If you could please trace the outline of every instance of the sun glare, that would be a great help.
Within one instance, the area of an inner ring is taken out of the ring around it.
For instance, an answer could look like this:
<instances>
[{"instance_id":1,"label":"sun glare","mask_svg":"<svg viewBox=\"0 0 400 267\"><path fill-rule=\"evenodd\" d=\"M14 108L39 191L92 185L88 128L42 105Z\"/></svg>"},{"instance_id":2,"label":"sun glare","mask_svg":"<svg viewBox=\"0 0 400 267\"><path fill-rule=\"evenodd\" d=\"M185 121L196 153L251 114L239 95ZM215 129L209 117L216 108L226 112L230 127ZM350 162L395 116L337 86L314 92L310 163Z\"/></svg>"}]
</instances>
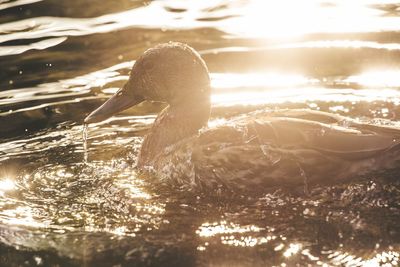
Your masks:
<instances>
[{"instance_id":1,"label":"sun glare","mask_svg":"<svg viewBox=\"0 0 400 267\"><path fill-rule=\"evenodd\" d=\"M371 71L363 73L359 75L357 75L351 76L344 81L351 83L356 83L364 86L371 87L380 87L378 88L387 87L400 87L400 70L381 70L379 71Z\"/></svg>"},{"instance_id":2,"label":"sun glare","mask_svg":"<svg viewBox=\"0 0 400 267\"><path fill-rule=\"evenodd\" d=\"M214 105L219 106L250 105L279 104L287 102L296 103L304 103L312 101L337 102L340 103L365 101L369 102L376 101L380 101L391 102L396 104L400 104L400 92L395 87L399 87L400 83L398 79L400 75L400 71L394 70L367 72L345 78L338 77L329 82L332 84L338 84L337 88L330 86L326 88L326 81L308 78L300 75L293 75L274 73L215 73L211 75L212 79L213 94L211 98ZM343 87L351 84L366 87L362 89L344 88ZM342 105L341 110L345 110Z\"/></svg>"},{"instance_id":3,"label":"sun glare","mask_svg":"<svg viewBox=\"0 0 400 267\"><path fill-rule=\"evenodd\" d=\"M212 73L211 76L212 82L211 84L213 88L229 88L252 87L286 87L297 86L306 84L312 80L300 75L294 75L274 73Z\"/></svg>"},{"instance_id":4,"label":"sun glare","mask_svg":"<svg viewBox=\"0 0 400 267\"><path fill-rule=\"evenodd\" d=\"M0 194L5 191L13 190L15 188L15 184L14 181L9 178L5 178L2 180L0 180Z\"/></svg>"},{"instance_id":5,"label":"sun glare","mask_svg":"<svg viewBox=\"0 0 400 267\"><path fill-rule=\"evenodd\" d=\"M396 29L399 22L399 17L382 17L383 11L374 8L365 1L332 1L322 2L318 0L302 1L289 0L277 1L273 1L256 0L244 5L242 3L237 3L238 13L243 15L226 21L223 28L229 32L236 34L259 38L271 38L294 37L306 34L323 32L328 33L363 32L371 31L392 30Z\"/></svg>"},{"instance_id":6,"label":"sun glare","mask_svg":"<svg viewBox=\"0 0 400 267\"><path fill-rule=\"evenodd\" d=\"M299 252L302 247L302 245L300 244L295 243L291 243L290 245L289 243L289 248L286 250L285 251L283 254L286 258L288 258L294 255Z\"/></svg>"}]
</instances>

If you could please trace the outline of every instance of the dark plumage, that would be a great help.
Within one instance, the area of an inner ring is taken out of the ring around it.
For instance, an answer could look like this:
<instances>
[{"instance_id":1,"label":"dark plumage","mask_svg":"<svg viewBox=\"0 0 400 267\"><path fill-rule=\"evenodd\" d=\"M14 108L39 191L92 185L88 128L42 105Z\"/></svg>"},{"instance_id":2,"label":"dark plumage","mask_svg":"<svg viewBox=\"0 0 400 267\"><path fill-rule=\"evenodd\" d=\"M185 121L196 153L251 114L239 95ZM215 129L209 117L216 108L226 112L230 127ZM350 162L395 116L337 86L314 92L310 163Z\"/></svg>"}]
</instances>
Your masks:
<instances>
[{"instance_id":1,"label":"dark plumage","mask_svg":"<svg viewBox=\"0 0 400 267\"><path fill-rule=\"evenodd\" d=\"M85 123L100 121L126 108L146 100L166 102L170 105L160 113L143 142L138 161L138 168L155 171L158 178L169 183L193 187L211 187L222 186L236 190L262 190L266 187L275 186L297 186L306 183L330 183L340 181L375 170L392 167L399 157L399 141L400 133L398 129L363 124L341 116L328 113L308 110L290 110L272 111L264 110L242 115L228 121L223 125L212 128L206 128L210 112L210 81L206 65L197 52L185 44L170 42L147 50L136 62L132 69L129 80L120 91L85 119Z\"/></svg>"}]
</instances>

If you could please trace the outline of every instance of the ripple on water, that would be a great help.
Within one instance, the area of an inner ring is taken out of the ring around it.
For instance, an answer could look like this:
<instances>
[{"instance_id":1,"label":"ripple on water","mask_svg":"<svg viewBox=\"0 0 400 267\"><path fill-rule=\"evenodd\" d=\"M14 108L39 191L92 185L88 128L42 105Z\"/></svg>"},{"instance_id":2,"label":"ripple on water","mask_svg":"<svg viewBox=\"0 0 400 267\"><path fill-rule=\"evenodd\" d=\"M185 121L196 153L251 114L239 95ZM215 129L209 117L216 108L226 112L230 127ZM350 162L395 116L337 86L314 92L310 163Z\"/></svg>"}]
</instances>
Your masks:
<instances>
[{"instance_id":1,"label":"ripple on water","mask_svg":"<svg viewBox=\"0 0 400 267\"><path fill-rule=\"evenodd\" d=\"M137 173L133 166L144 132L148 129L162 105L146 103L101 123L92 125L87 129L86 143L82 141L82 118L123 85L136 58L147 48L157 43L175 40L187 42L200 51L211 71L213 115L210 125L220 125L232 116L263 108L307 108L338 113L364 122L399 127L399 24L398 1L308 1L157 1L94 1L89 5L81 1L5 0L0 2L0 57L6 60L0 66L0 245L0 265L85 265L192 266L199 265L222 266L291 266L295 264L317 266L360 266L399 265L399 243L400 195L397 169L340 185L310 188L308 194L294 190L274 189L260 197L187 192L155 187L155 183Z\"/></svg>"},{"instance_id":2,"label":"ripple on water","mask_svg":"<svg viewBox=\"0 0 400 267\"><path fill-rule=\"evenodd\" d=\"M36 169L29 173L16 178L15 181L7 180L2 180L2 194L6 197L1 201L0 220L3 227L9 226L8 235L2 235L2 240L8 244L31 248L33 244L35 249L54 249L55 244L62 254L64 249L74 247L75 257L81 255L77 253L84 248L86 249L99 250L95 247L89 249L87 244L73 244L76 236L86 235L88 239L96 237L95 233L104 233L107 241L114 236L129 237L134 237L137 232L158 229L162 223L165 204L155 199L145 191L142 180L138 179L135 171L128 162L111 160L107 161L62 165L47 165ZM70 235L62 243L54 244L53 238L59 239L61 234ZM31 238L39 239L41 235L48 236L48 241L42 240L36 244ZM13 229L16 233L11 233Z\"/></svg>"}]
</instances>

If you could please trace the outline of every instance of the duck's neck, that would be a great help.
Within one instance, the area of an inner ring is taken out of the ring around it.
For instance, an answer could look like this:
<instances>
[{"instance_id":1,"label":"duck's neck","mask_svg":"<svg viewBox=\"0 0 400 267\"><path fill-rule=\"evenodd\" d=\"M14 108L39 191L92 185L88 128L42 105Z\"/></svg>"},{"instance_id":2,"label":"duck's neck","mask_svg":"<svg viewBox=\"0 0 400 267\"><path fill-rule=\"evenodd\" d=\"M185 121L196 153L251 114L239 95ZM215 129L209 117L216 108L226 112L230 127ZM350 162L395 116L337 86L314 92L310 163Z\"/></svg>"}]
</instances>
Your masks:
<instances>
[{"instance_id":1,"label":"duck's neck","mask_svg":"<svg viewBox=\"0 0 400 267\"><path fill-rule=\"evenodd\" d=\"M175 105L171 105L164 109L158 116L149 132L144 139L140 152L137 165L140 169L145 166L152 166L154 159L168 147L183 139L191 136L197 133L199 129L207 125L210 113L210 109L211 107L209 99L198 102L192 102Z\"/></svg>"}]
</instances>

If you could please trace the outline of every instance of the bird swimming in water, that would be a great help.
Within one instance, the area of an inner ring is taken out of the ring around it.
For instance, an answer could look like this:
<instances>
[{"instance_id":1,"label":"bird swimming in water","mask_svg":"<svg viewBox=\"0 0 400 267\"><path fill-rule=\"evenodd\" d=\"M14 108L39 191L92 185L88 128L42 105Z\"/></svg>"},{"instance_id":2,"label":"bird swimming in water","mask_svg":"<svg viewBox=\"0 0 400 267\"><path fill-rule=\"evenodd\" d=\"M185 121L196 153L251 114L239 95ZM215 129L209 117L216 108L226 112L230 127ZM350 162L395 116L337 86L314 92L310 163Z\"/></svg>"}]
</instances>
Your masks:
<instances>
[{"instance_id":1,"label":"bird swimming in water","mask_svg":"<svg viewBox=\"0 0 400 267\"><path fill-rule=\"evenodd\" d=\"M211 107L210 97L211 91L209 74L206 64L197 52L188 45L176 42L168 42L147 50L134 64L128 81L120 90L101 106L85 118L85 124L101 121L121 111L146 100L166 102L168 106L159 114L142 144L137 163L139 170L152 170L161 181L173 185L206 188L216 188L223 187L231 190L262 191L266 188L280 186L297 187L306 184L332 184L375 171L394 167L399 158L400 129L361 123L339 115L309 110L261 110L239 116L229 120L225 124L207 128Z\"/></svg>"}]
</instances>

